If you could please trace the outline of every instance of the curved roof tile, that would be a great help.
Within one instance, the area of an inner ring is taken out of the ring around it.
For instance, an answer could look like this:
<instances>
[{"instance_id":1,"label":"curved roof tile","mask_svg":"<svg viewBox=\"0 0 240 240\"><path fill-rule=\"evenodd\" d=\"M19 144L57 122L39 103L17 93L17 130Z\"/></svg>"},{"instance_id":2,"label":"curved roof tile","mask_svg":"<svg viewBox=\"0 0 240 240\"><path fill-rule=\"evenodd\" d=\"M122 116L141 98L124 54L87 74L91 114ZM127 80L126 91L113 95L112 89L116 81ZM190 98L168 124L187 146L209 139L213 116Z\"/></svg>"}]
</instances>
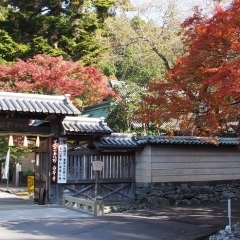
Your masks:
<instances>
[{"instance_id":1,"label":"curved roof tile","mask_svg":"<svg viewBox=\"0 0 240 240\"><path fill-rule=\"evenodd\" d=\"M240 143L240 139L236 138L209 138L203 137L181 136L151 136L137 137L133 134L112 133L111 135L94 141L94 145L99 149L139 149L149 144L166 145L177 145L175 144L182 145L212 145L216 146L221 145L238 146Z\"/></svg>"},{"instance_id":2,"label":"curved roof tile","mask_svg":"<svg viewBox=\"0 0 240 240\"><path fill-rule=\"evenodd\" d=\"M57 114L72 115L80 115L81 113L71 102L68 94L58 96L52 95L48 95L32 94L24 93L4 92L0 92L0 111L9 111L38 113L40 112L48 114L49 113Z\"/></svg>"},{"instance_id":3,"label":"curved roof tile","mask_svg":"<svg viewBox=\"0 0 240 240\"><path fill-rule=\"evenodd\" d=\"M80 117L72 117L66 116L68 117L65 117L62 123L63 129L65 134L72 134L76 135L87 134L110 134L113 132L112 131L103 120L102 118L91 118L79 116Z\"/></svg>"},{"instance_id":4,"label":"curved roof tile","mask_svg":"<svg viewBox=\"0 0 240 240\"><path fill-rule=\"evenodd\" d=\"M136 135L134 134L115 133L110 134L112 135L105 137L100 138L102 139L96 140L94 141L94 145L99 149L139 149L140 147L137 142L136 139Z\"/></svg>"},{"instance_id":5,"label":"curved roof tile","mask_svg":"<svg viewBox=\"0 0 240 240\"><path fill-rule=\"evenodd\" d=\"M153 144L173 144L192 145L232 145L236 146L240 144L240 139L236 138L207 137L203 137L185 136L147 136L143 137L139 137L136 142L140 145Z\"/></svg>"}]
</instances>

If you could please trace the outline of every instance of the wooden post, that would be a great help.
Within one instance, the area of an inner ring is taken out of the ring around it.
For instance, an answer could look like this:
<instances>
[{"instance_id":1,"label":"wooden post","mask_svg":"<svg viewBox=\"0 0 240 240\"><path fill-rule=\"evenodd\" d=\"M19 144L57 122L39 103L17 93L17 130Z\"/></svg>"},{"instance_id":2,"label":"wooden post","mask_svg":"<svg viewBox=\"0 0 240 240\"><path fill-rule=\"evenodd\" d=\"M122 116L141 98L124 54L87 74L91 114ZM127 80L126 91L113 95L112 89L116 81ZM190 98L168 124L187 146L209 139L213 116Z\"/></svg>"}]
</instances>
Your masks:
<instances>
[{"instance_id":1,"label":"wooden post","mask_svg":"<svg viewBox=\"0 0 240 240\"><path fill-rule=\"evenodd\" d=\"M95 199L98 195L98 172L99 171L95 170Z\"/></svg>"},{"instance_id":2,"label":"wooden post","mask_svg":"<svg viewBox=\"0 0 240 240\"><path fill-rule=\"evenodd\" d=\"M231 234L231 199L228 199L228 214L229 222L228 229Z\"/></svg>"},{"instance_id":3,"label":"wooden post","mask_svg":"<svg viewBox=\"0 0 240 240\"><path fill-rule=\"evenodd\" d=\"M96 198L94 202L94 215L97 216L103 216L104 214L104 205L102 199L103 198L99 196L97 197Z\"/></svg>"},{"instance_id":4,"label":"wooden post","mask_svg":"<svg viewBox=\"0 0 240 240\"><path fill-rule=\"evenodd\" d=\"M103 166L103 162L101 161L93 161L93 169L95 172L95 199L98 195L98 179L99 171L102 171Z\"/></svg>"}]
</instances>

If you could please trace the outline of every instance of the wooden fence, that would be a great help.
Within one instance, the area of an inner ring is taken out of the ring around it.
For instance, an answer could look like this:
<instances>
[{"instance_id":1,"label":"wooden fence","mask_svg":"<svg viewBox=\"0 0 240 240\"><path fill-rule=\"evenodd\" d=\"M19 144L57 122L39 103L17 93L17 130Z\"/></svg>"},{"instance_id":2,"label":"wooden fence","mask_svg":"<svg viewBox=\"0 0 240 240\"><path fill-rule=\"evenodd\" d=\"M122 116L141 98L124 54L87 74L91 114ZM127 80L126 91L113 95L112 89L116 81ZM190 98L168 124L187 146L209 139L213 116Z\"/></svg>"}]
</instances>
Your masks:
<instances>
[{"instance_id":1,"label":"wooden fence","mask_svg":"<svg viewBox=\"0 0 240 240\"><path fill-rule=\"evenodd\" d=\"M119 153L121 152L111 153L87 152L68 152L68 165L67 184L63 184L62 187L69 190L74 197L79 197L87 199L91 199L99 195L103 198L104 201L130 201L134 199L134 191L135 175L134 171L135 167L135 160L134 153ZM101 171L95 171L93 168L93 161L102 161L103 166Z\"/></svg>"},{"instance_id":2,"label":"wooden fence","mask_svg":"<svg viewBox=\"0 0 240 240\"><path fill-rule=\"evenodd\" d=\"M87 179L95 179L96 171L93 170L93 161L103 161L103 169L99 173L99 178L108 179L106 178L113 179L119 179L132 178L134 177L133 173L134 169L133 168L134 162L133 155L125 154L105 154L75 153L69 153L68 160L68 173L67 178L68 182L73 181Z\"/></svg>"}]
</instances>

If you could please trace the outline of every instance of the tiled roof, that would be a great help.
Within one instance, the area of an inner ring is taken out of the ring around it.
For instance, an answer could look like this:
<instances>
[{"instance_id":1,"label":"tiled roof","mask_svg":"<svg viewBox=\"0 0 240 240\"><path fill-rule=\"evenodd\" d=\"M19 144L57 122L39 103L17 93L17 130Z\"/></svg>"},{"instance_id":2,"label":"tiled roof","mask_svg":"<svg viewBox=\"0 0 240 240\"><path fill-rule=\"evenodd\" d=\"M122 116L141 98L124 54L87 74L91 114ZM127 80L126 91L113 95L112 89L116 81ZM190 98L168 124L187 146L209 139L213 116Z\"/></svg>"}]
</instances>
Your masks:
<instances>
[{"instance_id":1,"label":"tiled roof","mask_svg":"<svg viewBox=\"0 0 240 240\"><path fill-rule=\"evenodd\" d=\"M80 115L81 113L72 103L70 100L70 95L66 94L61 96L48 95L32 94L23 93L5 92L0 92L0 111L22 112L41 113L63 114L64 115Z\"/></svg>"},{"instance_id":2,"label":"tiled roof","mask_svg":"<svg viewBox=\"0 0 240 240\"><path fill-rule=\"evenodd\" d=\"M172 144L191 145L229 145L236 146L240 144L240 139L236 138L214 138L208 137L210 138L204 137L203 137L183 136L148 136L144 137L139 137L136 142L140 145L153 144Z\"/></svg>"},{"instance_id":3,"label":"tiled roof","mask_svg":"<svg viewBox=\"0 0 240 240\"><path fill-rule=\"evenodd\" d=\"M99 149L116 149L114 148L121 149L138 149L139 147L138 143L136 141L136 136L133 134L116 133L112 133L110 136L106 137L102 137L101 139L94 141L94 145Z\"/></svg>"},{"instance_id":4,"label":"tiled roof","mask_svg":"<svg viewBox=\"0 0 240 240\"><path fill-rule=\"evenodd\" d=\"M150 136L138 137L137 138L135 134L113 133L111 135L94 141L94 145L99 149L140 149L149 144L168 145L174 144L183 145L214 145L216 146L221 145L238 146L240 143L240 139L236 138L206 138L202 137L182 136Z\"/></svg>"},{"instance_id":5,"label":"tiled roof","mask_svg":"<svg viewBox=\"0 0 240 240\"><path fill-rule=\"evenodd\" d=\"M231 146L238 146L240 143L240 139L236 138L206 138L202 137L182 136L150 136L138 137L134 134L116 133L111 133L111 135L101 137L100 139L94 140L93 145L99 150L112 150L116 149L121 150L138 150L149 144L166 145L209 145L216 146L220 145Z\"/></svg>"},{"instance_id":6,"label":"tiled roof","mask_svg":"<svg viewBox=\"0 0 240 240\"><path fill-rule=\"evenodd\" d=\"M85 134L111 134L112 132L112 130L108 127L103 118L90 118L82 116L76 117L72 117L66 116L62 123L64 130L64 134L74 134L72 135Z\"/></svg>"}]
</instances>

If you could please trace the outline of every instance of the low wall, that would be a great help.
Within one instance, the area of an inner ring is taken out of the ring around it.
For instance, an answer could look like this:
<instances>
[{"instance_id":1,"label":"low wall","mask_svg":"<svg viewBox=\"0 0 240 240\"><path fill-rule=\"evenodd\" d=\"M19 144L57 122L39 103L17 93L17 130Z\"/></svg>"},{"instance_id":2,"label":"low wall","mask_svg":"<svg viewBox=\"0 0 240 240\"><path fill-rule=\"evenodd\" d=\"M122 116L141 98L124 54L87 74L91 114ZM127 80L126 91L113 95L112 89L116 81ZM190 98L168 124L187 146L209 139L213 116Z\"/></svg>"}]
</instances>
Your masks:
<instances>
[{"instance_id":1,"label":"low wall","mask_svg":"<svg viewBox=\"0 0 240 240\"><path fill-rule=\"evenodd\" d=\"M240 151L234 146L220 146L212 145L208 146L198 145L166 145L156 144L154 145L147 145L143 150L136 153L135 199L139 203L144 203L150 206L156 207L162 205L173 205L197 203L214 202L226 201L228 199L240 199Z\"/></svg>"},{"instance_id":2,"label":"low wall","mask_svg":"<svg viewBox=\"0 0 240 240\"><path fill-rule=\"evenodd\" d=\"M153 184L151 183L174 182L185 182L208 181L213 181L217 180L219 181L240 179L240 151L234 146L219 146L213 145L209 146L193 145L148 145L143 150L136 153L136 164L135 175L136 186L145 186Z\"/></svg>"},{"instance_id":3,"label":"low wall","mask_svg":"<svg viewBox=\"0 0 240 240\"><path fill-rule=\"evenodd\" d=\"M63 203L66 208L67 208L81 212L83 212L94 215L95 216L103 216L104 212L104 207L103 202L101 197L97 197L96 199L92 200L83 199L70 196L69 196L65 194L63 196Z\"/></svg>"},{"instance_id":4,"label":"low wall","mask_svg":"<svg viewBox=\"0 0 240 240\"><path fill-rule=\"evenodd\" d=\"M240 181L215 181L211 182L199 182L177 183L170 183L152 184L152 186L146 187L136 187L136 199L137 203L146 205L150 207L161 207L167 205L171 205L194 204L214 202L221 202L226 201L229 199L236 200L240 199Z\"/></svg>"}]
</instances>

